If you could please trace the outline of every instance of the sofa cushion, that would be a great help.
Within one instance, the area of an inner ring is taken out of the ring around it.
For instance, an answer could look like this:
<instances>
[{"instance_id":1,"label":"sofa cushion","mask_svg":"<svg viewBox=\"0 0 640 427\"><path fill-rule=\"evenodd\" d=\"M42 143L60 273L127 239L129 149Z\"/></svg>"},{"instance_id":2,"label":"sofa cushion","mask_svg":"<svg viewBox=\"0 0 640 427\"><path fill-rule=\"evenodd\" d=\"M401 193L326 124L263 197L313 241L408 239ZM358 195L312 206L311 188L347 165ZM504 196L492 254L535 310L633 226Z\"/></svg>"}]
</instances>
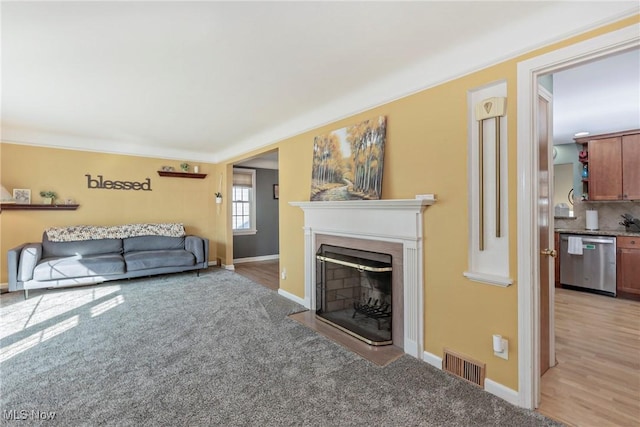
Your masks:
<instances>
[{"instance_id":1,"label":"sofa cushion","mask_svg":"<svg viewBox=\"0 0 640 427\"><path fill-rule=\"evenodd\" d=\"M190 266L195 265L195 258L193 254L185 250L165 250L143 251L126 252L124 255L127 271L142 270L147 269L167 267Z\"/></svg>"},{"instance_id":2,"label":"sofa cushion","mask_svg":"<svg viewBox=\"0 0 640 427\"><path fill-rule=\"evenodd\" d=\"M42 248L42 254L43 258L79 256L118 253L122 253L122 239L109 239L89 240L65 242L53 242L49 241L46 232L43 233Z\"/></svg>"},{"instance_id":3,"label":"sofa cushion","mask_svg":"<svg viewBox=\"0 0 640 427\"><path fill-rule=\"evenodd\" d=\"M184 249L185 247L184 237L147 236L140 236L123 239L123 246L124 252L155 250L161 250Z\"/></svg>"},{"instance_id":4,"label":"sofa cushion","mask_svg":"<svg viewBox=\"0 0 640 427\"><path fill-rule=\"evenodd\" d=\"M104 275L121 274L125 273L125 263L121 254L107 254L83 256L76 256L52 258L44 258L35 268L33 274L33 279L38 281L55 280L80 277L86 277Z\"/></svg>"}]
</instances>

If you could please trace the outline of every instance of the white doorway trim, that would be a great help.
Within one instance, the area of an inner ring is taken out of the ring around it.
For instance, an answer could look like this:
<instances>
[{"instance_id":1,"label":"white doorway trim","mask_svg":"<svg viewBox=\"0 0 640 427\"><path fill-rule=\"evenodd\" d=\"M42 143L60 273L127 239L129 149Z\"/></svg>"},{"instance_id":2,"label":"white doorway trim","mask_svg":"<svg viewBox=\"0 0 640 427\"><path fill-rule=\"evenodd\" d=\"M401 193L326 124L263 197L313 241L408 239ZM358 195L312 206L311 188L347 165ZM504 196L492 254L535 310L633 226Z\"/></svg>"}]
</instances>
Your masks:
<instances>
[{"instance_id":1,"label":"white doorway trim","mask_svg":"<svg viewBox=\"0 0 640 427\"><path fill-rule=\"evenodd\" d=\"M518 261L518 362L519 396L520 406L531 409L537 407L539 402L539 369L535 362L539 349L536 325L539 320L539 311L537 296L539 292L539 274L536 261L540 250L537 234L538 223L536 202L538 177L536 109L538 92L538 76L563 69L607 55L640 46L640 24L635 24L630 26L518 63L517 74L517 219L518 237L517 241Z\"/></svg>"}]
</instances>

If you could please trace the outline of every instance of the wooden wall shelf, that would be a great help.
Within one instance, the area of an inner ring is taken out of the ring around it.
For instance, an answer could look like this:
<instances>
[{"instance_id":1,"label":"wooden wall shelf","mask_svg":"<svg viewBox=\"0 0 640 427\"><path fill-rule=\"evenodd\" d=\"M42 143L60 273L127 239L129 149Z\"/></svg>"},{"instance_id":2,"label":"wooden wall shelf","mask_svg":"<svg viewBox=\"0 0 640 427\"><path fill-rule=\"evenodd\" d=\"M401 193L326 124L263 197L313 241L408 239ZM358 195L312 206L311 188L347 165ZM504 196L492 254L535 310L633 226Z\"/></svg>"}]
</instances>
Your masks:
<instances>
[{"instance_id":1,"label":"wooden wall shelf","mask_svg":"<svg viewBox=\"0 0 640 427\"><path fill-rule=\"evenodd\" d=\"M0 204L1 210L56 210L60 211L65 210L65 211L76 210L79 206L78 204L60 205L31 204L23 204L5 203Z\"/></svg>"},{"instance_id":2,"label":"wooden wall shelf","mask_svg":"<svg viewBox=\"0 0 640 427\"><path fill-rule=\"evenodd\" d=\"M206 174L199 173L179 172L161 171L157 171L160 176L167 177L188 178L199 179L203 179L208 175Z\"/></svg>"}]
</instances>

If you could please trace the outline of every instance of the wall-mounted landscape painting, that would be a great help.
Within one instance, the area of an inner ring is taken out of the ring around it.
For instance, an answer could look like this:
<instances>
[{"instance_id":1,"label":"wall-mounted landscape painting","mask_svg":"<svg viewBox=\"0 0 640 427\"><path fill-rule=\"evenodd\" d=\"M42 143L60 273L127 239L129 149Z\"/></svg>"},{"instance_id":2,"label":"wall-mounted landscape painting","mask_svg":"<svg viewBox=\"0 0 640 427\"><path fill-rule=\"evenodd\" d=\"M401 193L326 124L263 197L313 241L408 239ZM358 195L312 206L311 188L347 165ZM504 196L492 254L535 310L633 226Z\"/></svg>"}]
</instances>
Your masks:
<instances>
[{"instance_id":1,"label":"wall-mounted landscape painting","mask_svg":"<svg viewBox=\"0 0 640 427\"><path fill-rule=\"evenodd\" d=\"M330 201L343 200L380 199L383 170L384 148L386 136L386 119L383 115L320 136L316 136L314 140L314 147L311 194L310 201Z\"/></svg>"}]
</instances>

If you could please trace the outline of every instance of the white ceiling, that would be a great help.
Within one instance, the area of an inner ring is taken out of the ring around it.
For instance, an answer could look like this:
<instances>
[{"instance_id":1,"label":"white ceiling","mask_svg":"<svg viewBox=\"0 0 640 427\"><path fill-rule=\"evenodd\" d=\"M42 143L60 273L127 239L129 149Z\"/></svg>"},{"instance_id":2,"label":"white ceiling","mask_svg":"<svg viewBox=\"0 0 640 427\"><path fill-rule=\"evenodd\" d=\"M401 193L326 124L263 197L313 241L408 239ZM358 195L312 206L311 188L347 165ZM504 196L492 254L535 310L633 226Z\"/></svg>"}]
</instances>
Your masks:
<instances>
[{"instance_id":1,"label":"white ceiling","mask_svg":"<svg viewBox=\"0 0 640 427\"><path fill-rule=\"evenodd\" d=\"M640 49L635 50L614 55L553 74L553 128L555 144L573 143L574 133L585 131L592 135L632 129L640 129Z\"/></svg>"},{"instance_id":2,"label":"white ceiling","mask_svg":"<svg viewBox=\"0 0 640 427\"><path fill-rule=\"evenodd\" d=\"M600 24L639 11L638 1L614 2L223 2L1 2L2 30L2 141L178 159L218 162L425 88Z\"/></svg>"}]
</instances>

